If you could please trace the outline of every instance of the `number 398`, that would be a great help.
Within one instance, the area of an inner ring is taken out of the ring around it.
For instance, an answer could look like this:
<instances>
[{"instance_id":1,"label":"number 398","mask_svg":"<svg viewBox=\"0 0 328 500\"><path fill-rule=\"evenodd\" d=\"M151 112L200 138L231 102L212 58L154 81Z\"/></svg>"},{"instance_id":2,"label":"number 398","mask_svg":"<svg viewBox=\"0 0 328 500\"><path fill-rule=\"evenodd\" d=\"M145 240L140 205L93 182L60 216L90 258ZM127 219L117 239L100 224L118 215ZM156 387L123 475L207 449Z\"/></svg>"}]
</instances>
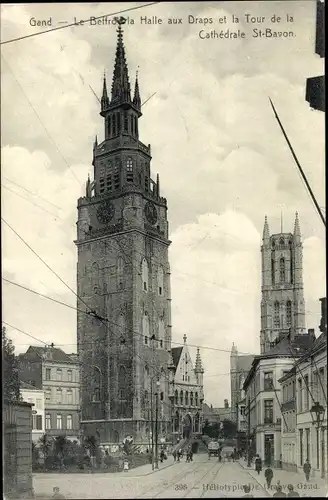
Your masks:
<instances>
[{"instance_id":1,"label":"number 398","mask_svg":"<svg viewBox=\"0 0 328 500\"><path fill-rule=\"evenodd\" d=\"M175 490L185 490L187 489L187 485L185 484L178 484L176 485L175 486Z\"/></svg>"}]
</instances>

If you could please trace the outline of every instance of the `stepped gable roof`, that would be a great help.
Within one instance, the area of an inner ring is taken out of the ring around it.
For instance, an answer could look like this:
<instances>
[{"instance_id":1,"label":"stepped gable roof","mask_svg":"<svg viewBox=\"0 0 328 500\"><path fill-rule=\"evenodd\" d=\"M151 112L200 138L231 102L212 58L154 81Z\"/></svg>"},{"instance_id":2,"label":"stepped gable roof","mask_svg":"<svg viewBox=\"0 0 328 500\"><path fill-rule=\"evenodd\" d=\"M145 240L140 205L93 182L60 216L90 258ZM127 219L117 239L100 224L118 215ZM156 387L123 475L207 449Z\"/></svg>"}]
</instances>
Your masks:
<instances>
[{"instance_id":1,"label":"stepped gable roof","mask_svg":"<svg viewBox=\"0 0 328 500\"><path fill-rule=\"evenodd\" d=\"M60 348L52 347L30 346L26 354L33 352L37 354L40 358L44 358L45 354L49 354L49 358L48 356L46 360L60 363L62 362L67 363L72 363L76 362L66 353L61 349Z\"/></svg>"},{"instance_id":2,"label":"stepped gable roof","mask_svg":"<svg viewBox=\"0 0 328 500\"><path fill-rule=\"evenodd\" d=\"M171 350L173 362L175 367L177 368L181 355L183 348L184 347L175 347L177 348L172 348Z\"/></svg>"}]
</instances>

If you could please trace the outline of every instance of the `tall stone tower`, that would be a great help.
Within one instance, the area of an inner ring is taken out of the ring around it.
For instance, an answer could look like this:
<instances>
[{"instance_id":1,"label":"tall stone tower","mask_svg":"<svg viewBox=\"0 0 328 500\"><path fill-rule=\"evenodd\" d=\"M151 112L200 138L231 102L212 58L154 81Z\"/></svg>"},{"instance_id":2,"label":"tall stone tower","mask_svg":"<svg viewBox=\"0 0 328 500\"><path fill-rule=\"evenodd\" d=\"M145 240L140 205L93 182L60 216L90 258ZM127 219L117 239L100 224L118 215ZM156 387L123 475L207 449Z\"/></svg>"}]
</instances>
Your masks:
<instances>
[{"instance_id":1,"label":"tall stone tower","mask_svg":"<svg viewBox=\"0 0 328 500\"><path fill-rule=\"evenodd\" d=\"M81 364L81 425L85 435L95 435L102 444L118 443L131 434L135 442L148 444L152 421L154 421L155 393L159 402L158 417L160 421L159 437L167 435L170 420L168 395L169 389L168 365L170 361L171 337L170 272L168 257L168 240L167 200L161 197L159 175L154 182L150 174L151 148L139 141L139 120L142 115L138 75L136 79L133 99L131 94L122 29L120 24L117 33L117 44L111 91L111 96L107 91L106 76L104 79L100 113L104 120L104 139L99 145L96 138L93 149L93 180L87 179L85 196L78 199L77 246L78 252L77 275L78 304L77 323L77 337L78 353Z\"/></svg>"},{"instance_id":2,"label":"tall stone tower","mask_svg":"<svg viewBox=\"0 0 328 500\"><path fill-rule=\"evenodd\" d=\"M289 334L293 335L305 333L305 310L303 288L302 247L301 235L298 214L296 214L293 233L284 233L281 227L281 233L270 235L268 222L266 216L263 231L263 241L261 249L262 257L262 286L261 315L261 354L267 352L278 338Z\"/></svg>"}]
</instances>

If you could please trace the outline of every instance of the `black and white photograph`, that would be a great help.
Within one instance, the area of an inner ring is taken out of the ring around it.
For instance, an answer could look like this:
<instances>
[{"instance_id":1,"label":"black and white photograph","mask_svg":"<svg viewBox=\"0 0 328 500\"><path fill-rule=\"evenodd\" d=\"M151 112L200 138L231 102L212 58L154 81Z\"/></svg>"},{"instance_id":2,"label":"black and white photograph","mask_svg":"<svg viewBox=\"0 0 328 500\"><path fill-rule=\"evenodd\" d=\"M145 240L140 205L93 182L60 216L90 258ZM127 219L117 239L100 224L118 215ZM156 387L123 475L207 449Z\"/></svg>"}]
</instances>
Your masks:
<instances>
[{"instance_id":1,"label":"black and white photograph","mask_svg":"<svg viewBox=\"0 0 328 500\"><path fill-rule=\"evenodd\" d=\"M1 142L3 483L4 499L104 499L328 497L325 113L325 2L320 0L229 0L225 1L6 3L1 4Z\"/></svg>"}]
</instances>

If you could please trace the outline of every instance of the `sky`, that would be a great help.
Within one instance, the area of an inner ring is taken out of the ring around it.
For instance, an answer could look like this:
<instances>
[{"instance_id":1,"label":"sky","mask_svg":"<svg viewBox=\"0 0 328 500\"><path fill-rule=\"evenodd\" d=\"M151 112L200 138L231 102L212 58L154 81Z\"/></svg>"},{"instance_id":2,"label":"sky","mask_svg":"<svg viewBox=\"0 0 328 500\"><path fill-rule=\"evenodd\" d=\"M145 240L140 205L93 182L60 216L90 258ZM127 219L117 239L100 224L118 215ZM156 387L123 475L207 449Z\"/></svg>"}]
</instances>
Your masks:
<instances>
[{"instance_id":1,"label":"sky","mask_svg":"<svg viewBox=\"0 0 328 500\"><path fill-rule=\"evenodd\" d=\"M233 341L241 353L259 353L261 283L260 250L264 218L267 213L271 233L279 233L282 211L284 232L293 231L296 210L299 216L304 248L304 279L307 328L318 328L320 317L319 297L325 296L325 242L324 227L306 189L270 107L269 96L273 101L320 206L325 210L324 143L324 113L311 110L305 99L306 78L324 73L324 62L314 52L315 2L309 1L220 2L164 3L148 6L139 3L47 4L1 5L1 41L22 37L68 23L139 7L124 14L131 22L124 27L124 37L131 84L138 68L142 102L155 93L144 106L139 126L140 140L152 147L152 175L160 174L162 196L167 197L171 244L170 250L172 303L173 347L183 342L184 333L190 346L199 346L205 370L204 381L205 402L221 407L225 398L230 399L230 352ZM1 104L2 216L31 249L6 225L2 224L3 277L72 306L68 308L3 281L3 318L18 353L39 342L27 335L62 348L67 352L76 352L76 299L73 292L40 261L32 251L36 252L72 290L76 290L76 239L77 199L84 194L88 173L92 173L92 144L97 133L99 142L103 140L103 123L95 93L100 96L104 71L111 82L116 42L115 26L107 24L93 26L89 22L4 44L1 48ZM252 38L253 27L292 31L295 36L287 38ZM245 31L246 39L201 39L198 32L225 31ZM162 24L140 24L141 16L163 18ZM263 25L246 23L245 14L265 18ZM31 18L51 24L45 27L31 26ZM183 19L182 24L168 25L168 17ZM273 15L282 17L279 25L270 23ZM237 25L231 22L233 13L241 22ZM205 26L199 19L214 19ZM191 355L195 360L195 347L190 347ZM286 21L286 14L293 17L292 23Z\"/></svg>"}]
</instances>

